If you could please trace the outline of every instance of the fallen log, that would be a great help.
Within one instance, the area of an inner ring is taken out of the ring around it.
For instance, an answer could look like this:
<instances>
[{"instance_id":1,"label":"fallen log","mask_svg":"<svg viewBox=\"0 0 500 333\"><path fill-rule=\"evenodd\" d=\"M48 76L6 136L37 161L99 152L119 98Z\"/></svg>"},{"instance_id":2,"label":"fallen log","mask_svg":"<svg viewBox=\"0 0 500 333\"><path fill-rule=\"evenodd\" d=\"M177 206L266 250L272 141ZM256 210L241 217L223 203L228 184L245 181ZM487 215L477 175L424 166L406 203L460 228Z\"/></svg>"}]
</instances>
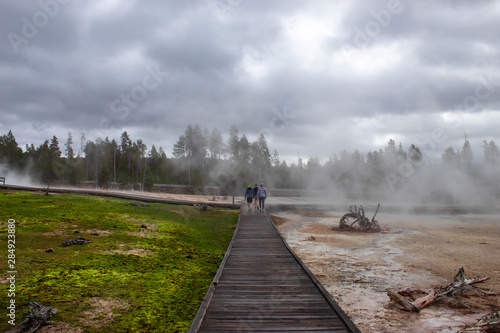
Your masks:
<instances>
[{"instance_id":1,"label":"fallen log","mask_svg":"<svg viewBox=\"0 0 500 333\"><path fill-rule=\"evenodd\" d=\"M80 245L85 245L90 244L91 240L88 240L84 238L80 237L79 238L75 238L71 240L67 240L62 243L63 246Z\"/></svg>"},{"instance_id":2,"label":"fallen log","mask_svg":"<svg viewBox=\"0 0 500 333\"><path fill-rule=\"evenodd\" d=\"M18 325L11 329L5 333L32 333L37 331L41 326L45 325L50 317L58 312L58 310L43 305L37 302L30 302L29 306L31 310L28 311L26 315L26 319Z\"/></svg>"},{"instance_id":3,"label":"fallen log","mask_svg":"<svg viewBox=\"0 0 500 333\"><path fill-rule=\"evenodd\" d=\"M459 331L459 333L473 333L496 332L500 332L500 311L498 309L480 318L474 325L470 326L463 330Z\"/></svg>"},{"instance_id":4,"label":"fallen log","mask_svg":"<svg viewBox=\"0 0 500 333\"><path fill-rule=\"evenodd\" d=\"M433 291L426 295L418 298L414 297L417 292L421 292L421 290L411 290L407 289L397 292L387 290L387 294L391 300L400 305L407 311L412 312L417 312L438 300L443 299L447 299L461 304L467 307L466 305L455 298L454 296L458 294L462 294L468 291L473 291L481 293L484 295L494 295L472 285L478 283L488 280L489 277L476 278L472 279L467 279L463 268L463 266L455 276L454 282L447 286Z\"/></svg>"}]
</instances>

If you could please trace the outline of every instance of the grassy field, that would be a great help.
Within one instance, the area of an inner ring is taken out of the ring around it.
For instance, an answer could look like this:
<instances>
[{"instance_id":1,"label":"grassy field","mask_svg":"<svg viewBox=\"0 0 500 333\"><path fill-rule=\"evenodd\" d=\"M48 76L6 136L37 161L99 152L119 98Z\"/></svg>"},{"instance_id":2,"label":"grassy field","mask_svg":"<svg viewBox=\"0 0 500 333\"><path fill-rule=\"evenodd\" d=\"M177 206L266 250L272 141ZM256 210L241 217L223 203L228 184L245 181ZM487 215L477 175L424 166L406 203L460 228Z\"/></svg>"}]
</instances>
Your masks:
<instances>
[{"instance_id":1,"label":"grassy field","mask_svg":"<svg viewBox=\"0 0 500 333\"><path fill-rule=\"evenodd\" d=\"M15 219L15 259L16 281L15 285L16 325L24 319L29 302L36 301L59 310L53 318L53 328L71 332L178 332L187 331L222 259L232 236L238 217L236 210L212 209L203 213L195 207L160 204L151 204L147 206L134 206L127 200L78 195L57 195L45 196L41 193L21 192L0 190L0 264L1 306L0 332L11 328L6 315L9 302L7 272L12 269L7 266L8 248L8 219ZM62 246L63 241L81 237L92 241L87 245Z\"/></svg>"}]
</instances>

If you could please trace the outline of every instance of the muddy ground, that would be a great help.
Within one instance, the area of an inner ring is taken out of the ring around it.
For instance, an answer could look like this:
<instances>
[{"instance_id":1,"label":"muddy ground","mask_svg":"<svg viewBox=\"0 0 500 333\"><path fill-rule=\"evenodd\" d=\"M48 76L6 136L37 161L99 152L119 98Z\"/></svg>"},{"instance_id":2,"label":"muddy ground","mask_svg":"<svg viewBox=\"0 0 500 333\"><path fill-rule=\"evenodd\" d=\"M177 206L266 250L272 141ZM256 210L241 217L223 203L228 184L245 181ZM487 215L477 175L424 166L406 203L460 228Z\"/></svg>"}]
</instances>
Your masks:
<instances>
[{"instance_id":1,"label":"muddy ground","mask_svg":"<svg viewBox=\"0 0 500 333\"><path fill-rule=\"evenodd\" d=\"M408 313L391 303L386 293L387 289L398 290L407 288L429 290L450 284L460 268L464 266L466 277L490 276L489 280L476 286L500 293L500 216L486 215L403 215L378 213L377 220L386 231L381 233L342 232L335 229L343 212L278 212L278 228L292 248L311 270L363 333L378 332L455 332L474 323L483 315L500 306L500 295L484 297L471 293L459 298L467 307L447 301L439 301L417 313Z\"/></svg>"}]
</instances>

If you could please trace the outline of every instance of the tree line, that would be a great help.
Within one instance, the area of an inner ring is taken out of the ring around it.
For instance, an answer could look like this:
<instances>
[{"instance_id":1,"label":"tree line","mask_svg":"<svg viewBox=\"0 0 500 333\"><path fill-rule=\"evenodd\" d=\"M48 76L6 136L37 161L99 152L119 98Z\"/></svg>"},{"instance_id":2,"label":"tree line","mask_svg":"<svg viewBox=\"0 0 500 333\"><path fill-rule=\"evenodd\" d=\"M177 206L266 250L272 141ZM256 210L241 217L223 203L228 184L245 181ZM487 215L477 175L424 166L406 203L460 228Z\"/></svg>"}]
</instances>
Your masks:
<instances>
[{"instance_id":1,"label":"tree line","mask_svg":"<svg viewBox=\"0 0 500 333\"><path fill-rule=\"evenodd\" d=\"M448 148L442 153L442 164L433 164L425 161L425 157L417 146L413 144L406 150L392 139L388 141L386 146L363 155L357 150L352 153L344 151L338 156L334 155L322 165L316 156L305 160L298 156L297 162L289 164L281 160L277 150L270 151L266 138L261 134L253 143L233 125L229 129L226 141L218 128L202 130L199 125L188 125L184 132L173 145L172 154L169 158L163 148L152 145L149 149L142 139L133 140L125 130L118 141L107 137L89 141L83 133L76 143L71 132L62 146L55 135L38 146L26 145L24 150L19 147L11 130L0 138L0 160L8 169L28 173L37 181L46 184L59 184L80 185L87 182L105 188L113 184L129 184L138 190L151 190L154 184L168 184L189 185L201 191L207 186L218 186L225 192L239 194L238 190L252 184L264 182L270 188L325 191L341 193L376 193L395 194L403 192L421 200L434 200L433 195L444 201L456 201L458 196L449 186L458 180L478 191L485 186L492 197L500 197L500 188L496 181L489 181L499 177L500 153L494 141L483 141L483 163L473 163L473 153L469 141L465 139L461 149Z\"/></svg>"}]
</instances>

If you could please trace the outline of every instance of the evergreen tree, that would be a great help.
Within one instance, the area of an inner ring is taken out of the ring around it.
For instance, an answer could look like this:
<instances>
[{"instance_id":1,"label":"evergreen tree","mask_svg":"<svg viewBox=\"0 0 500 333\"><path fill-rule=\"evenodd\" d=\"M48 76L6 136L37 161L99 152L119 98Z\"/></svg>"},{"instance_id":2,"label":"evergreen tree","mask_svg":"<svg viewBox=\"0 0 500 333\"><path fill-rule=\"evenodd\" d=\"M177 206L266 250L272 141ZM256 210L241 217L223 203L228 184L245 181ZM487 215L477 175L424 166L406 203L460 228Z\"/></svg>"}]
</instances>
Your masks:
<instances>
[{"instance_id":1,"label":"evergreen tree","mask_svg":"<svg viewBox=\"0 0 500 333\"><path fill-rule=\"evenodd\" d=\"M143 139L139 139L133 144L134 158L136 168L135 172L136 180L135 178L136 183L140 185L140 189L142 190L144 189L144 185L146 170L145 155L146 157L147 147L142 140Z\"/></svg>"},{"instance_id":2,"label":"evergreen tree","mask_svg":"<svg viewBox=\"0 0 500 333\"><path fill-rule=\"evenodd\" d=\"M93 181L91 180L97 181L97 165L98 167L97 144L90 140L86 142L84 150L85 166L85 180L88 181Z\"/></svg>"},{"instance_id":3,"label":"evergreen tree","mask_svg":"<svg viewBox=\"0 0 500 333\"><path fill-rule=\"evenodd\" d=\"M262 133L259 135L258 142L258 147L263 160L263 165L267 171L271 164L271 155L265 137Z\"/></svg>"},{"instance_id":4,"label":"evergreen tree","mask_svg":"<svg viewBox=\"0 0 500 333\"><path fill-rule=\"evenodd\" d=\"M33 157L36 151L36 149L32 142L31 145L26 144L25 148L25 152L29 157Z\"/></svg>"},{"instance_id":5,"label":"evergreen tree","mask_svg":"<svg viewBox=\"0 0 500 333\"><path fill-rule=\"evenodd\" d=\"M408 152L408 159L411 165L415 167L421 165L423 160L423 156L420 150L413 144L412 144L409 149Z\"/></svg>"},{"instance_id":6,"label":"evergreen tree","mask_svg":"<svg viewBox=\"0 0 500 333\"><path fill-rule=\"evenodd\" d=\"M239 147L238 151L239 161L242 164L246 164L250 162L251 150L251 146L245 134L243 134L239 141Z\"/></svg>"},{"instance_id":7,"label":"evergreen tree","mask_svg":"<svg viewBox=\"0 0 500 333\"><path fill-rule=\"evenodd\" d=\"M239 133L238 128L234 125L233 124L230 128L229 133L228 150L230 158L234 161L238 161L239 159L239 153L240 149L239 145L239 136L238 138Z\"/></svg>"},{"instance_id":8,"label":"evergreen tree","mask_svg":"<svg viewBox=\"0 0 500 333\"><path fill-rule=\"evenodd\" d=\"M186 137L183 135L181 135L178 140L174 145L173 150L173 156L176 158L188 157L187 156Z\"/></svg>"},{"instance_id":9,"label":"evergreen tree","mask_svg":"<svg viewBox=\"0 0 500 333\"><path fill-rule=\"evenodd\" d=\"M112 154L113 158L113 182L117 182L118 163L120 158L120 152L118 144L116 140L114 138L111 142L110 147L110 154Z\"/></svg>"},{"instance_id":10,"label":"evergreen tree","mask_svg":"<svg viewBox=\"0 0 500 333\"><path fill-rule=\"evenodd\" d=\"M470 167L472 164L473 159L473 155L472 151L471 146L468 140L465 140L464 144L462 148L461 157L461 159L466 167Z\"/></svg>"},{"instance_id":11,"label":"evergreen tree","mask_svg":"<svg viewBox=\"0 0 500 333\"><path fill-rule=\"evenodd\" d=\"M272 166L276 167L280 165L280 160L278 151L275 148L274 150L270 160Z\"/></svg>"},{"instance_id":12,"label":"evergreen tree","mask_svg":"<svg viewBox=\"0 0 500 333\"><path fill-rule=\"evenodd\" d=\"M213 158L220 159L224 151L224 146L223 139L221 134L217 128L214 128L211 133L209 138L209 142L208 149L209 147L210 157Z\"/></svg>"},{"instance_id":13,"label":"evergreen tree","mask_svg":"<svg viewBox=\"0 0 500 333\"><path fill-rule=\"evenodd\" d=\"M399 143L397 155L400 162L406 161L408 156L407 157L407 153L404 151L401 143Z\"/></svg>"},{"instance_id":14,"label":"evergreen tree","mask_svg":"<svg viewBox=\"0 0 500 333\"><path fill-rule=\"evenodd\" d=\"M482 145L484 156L484 163L488 165L497 165L500 161L500 152L494 141L491 140L489 143L485 140L483 142L483 147Z\"/></svg>"},{"instance_id":15,"label":"evergreen tree","mask_svg":"<svg viewBox=\"0 0 500 333\"><path fill-rule=\"evenodd\" d=\"M23 155L22 149L18 145L14 136L10 129L7 135L0 136L0 161L6 162L9 166L18 167Z\"/></svg>"},{"instance_id":16,"label":"evergreen tree","mask_svg":"<svg viewBox=\"0 0 500 333\"><path fill-rule=\"evenodd\" d=\"M460 157L459 153L455 152L453 148L451 146L447 148L442 155L443 164L449 166L454 166L458 165L460 161Z\"/></svg>"},{"instance_id":17,"label":"evergreen tree","mask_svg":"<svg viewBox=\"0 0 500 333\"><path fill-rule=\"evenodd\" d=\"M74 151L72 146L73 144L73 138L71 132L68 133L68 138L65 144L66 149L65 147L66 157L69 159L73 159L74 157Z\"/></svg>"},{"instance_id":18,"label":"evergreen tree","mask_svg":"<svg viewBox=\"0 0 500 333\"><path fill-rule=\"evenodd\" d=\"M52 155L53 153L54 160L57 158L61 157L61 151L59 147L59 143L57 137L55 136L53 136L51 140L49 148L51 153Z\"/></svg>"},{"instance_id":19,"label":"evergreen tree","mask_svg":"<svg viewBox=\"0 0 500 333\"><path fill-rule=\"evenodd\" d=\"M57 180L57 176L54 170L54 162L56 155L56 144L57 142L53 140L52 149L49 145L49 141L45 140L37 149L35 153L35 162L36 170L42 182L50 184Z\"/></svg>"}]
</instances>

